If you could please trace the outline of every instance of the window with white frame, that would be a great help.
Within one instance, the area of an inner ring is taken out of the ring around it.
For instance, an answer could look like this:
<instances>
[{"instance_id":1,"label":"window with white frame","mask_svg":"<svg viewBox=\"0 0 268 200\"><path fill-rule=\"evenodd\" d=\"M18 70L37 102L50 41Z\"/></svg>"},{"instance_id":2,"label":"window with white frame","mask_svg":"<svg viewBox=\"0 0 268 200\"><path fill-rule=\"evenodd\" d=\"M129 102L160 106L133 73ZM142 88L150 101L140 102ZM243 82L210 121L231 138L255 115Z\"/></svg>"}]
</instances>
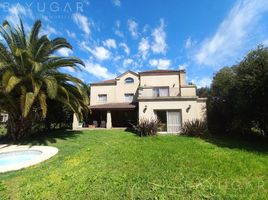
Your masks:
<instances>
[{"instance_id":1,"label":"window with white frame","mask_svg":"<svg viewBox=\"0 0 268 200\"><path fill-rule=\"evenodd\" d=\"M130 84L134 83L134 79L130 77L129 77L125 79L125 84Z\"/></svg>"},{"instance_id":2,"label":"window with white frame","mask_svg":"<svg viewBox=\"0 0 268 200\"><path fill-rule=\"evenodd\" d=\"M98 101L101 102L107 102L107 94L99 94L98 97Z\"/></svg>"},{"instance_id":3,"label":"window with white frame","mask_svg":"<svg viewBox=\"0 0 268 200\"><path fill-rule=\"evenodd\" d=\"M126 93L125 96L125 101L128 102L132 102L134 98L134 94L132 93Z\"/></svg>"}]
</instances>

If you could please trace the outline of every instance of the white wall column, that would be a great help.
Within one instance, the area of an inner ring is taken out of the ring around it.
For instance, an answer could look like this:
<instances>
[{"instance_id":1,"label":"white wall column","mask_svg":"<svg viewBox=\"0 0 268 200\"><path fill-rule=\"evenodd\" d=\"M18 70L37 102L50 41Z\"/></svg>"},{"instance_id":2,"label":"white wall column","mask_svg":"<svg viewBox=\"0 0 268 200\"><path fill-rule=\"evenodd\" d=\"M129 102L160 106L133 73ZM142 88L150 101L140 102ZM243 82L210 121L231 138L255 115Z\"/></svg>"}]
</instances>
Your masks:
<instances>
[{"instance_id":1,"label":"white wall column","mask_svg":"<svg viewBox=\"0 0 268 200\"><path fill-rule=\"evenodd\" d=\"M112 120L111 111L108 110L107 113L107 117L106 118L107 122L106 123L106 127L107 129L111 129L112 127Z\"/></svg>"},{"instance_id":2,"label":"white wall column","mask_svg":"<svg viewBox=\"0 0 268 200\"><path fill-rule=\"evenodd\" d=\"M75 116L75 112L73 115L73 119L72 128L74 130L78 129L79 123L79 122L76 115Z\"/></svg>"}]
</instances>

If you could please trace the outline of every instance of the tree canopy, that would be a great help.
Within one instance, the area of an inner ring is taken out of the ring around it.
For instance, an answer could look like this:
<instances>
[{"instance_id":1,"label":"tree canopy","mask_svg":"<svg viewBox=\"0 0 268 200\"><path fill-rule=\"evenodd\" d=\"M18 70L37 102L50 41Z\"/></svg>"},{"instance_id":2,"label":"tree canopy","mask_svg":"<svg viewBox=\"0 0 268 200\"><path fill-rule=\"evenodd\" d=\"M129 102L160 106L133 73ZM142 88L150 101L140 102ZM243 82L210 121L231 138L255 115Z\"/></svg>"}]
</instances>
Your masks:
<instances>
[{"instance_id":1,"label":"tree canopy","mask_svg":"<svg viewBox=\"0 0 268 200\"><path fill-rule=\"evenodd\" d=\"M213 133L223 133L249 135L267 135L268 129L268 49L260 45L258 48L250 52L241 62L234 66L222 68L219 72L216 73L213 79L211 87L211 94L208 103L208 121L210 129Z\"/></svg>"},{"instance_id":2,"label":"tree canopy","mask_svg":"<svg viewBox=\"0 0 268 200\"><path fill-rule=\"evenodd\" d=\"M6 20L0 28L0 33L4 40L0 42L0 109L5 110L9 115L8 126L8 135L15 140L25 136L31 133L31 127L35 120L39 116L46 118L48 107L47 100L52 99L65 105L80 117L85 109L86 110L88 105L87 86L79 79L66 73L63 73L61 69L65 67L70 67L76 69L85 64L79 58L75 57L67 57L57 56L56 53L60 48L72 48L71 44L67 42L64 38L49 39L47 35L40 35L41 25L41 21L36 21L31 29L30 33L26 34L22 21L20 19L20 24L14 28Z\"/></svg>"}]
</instances>

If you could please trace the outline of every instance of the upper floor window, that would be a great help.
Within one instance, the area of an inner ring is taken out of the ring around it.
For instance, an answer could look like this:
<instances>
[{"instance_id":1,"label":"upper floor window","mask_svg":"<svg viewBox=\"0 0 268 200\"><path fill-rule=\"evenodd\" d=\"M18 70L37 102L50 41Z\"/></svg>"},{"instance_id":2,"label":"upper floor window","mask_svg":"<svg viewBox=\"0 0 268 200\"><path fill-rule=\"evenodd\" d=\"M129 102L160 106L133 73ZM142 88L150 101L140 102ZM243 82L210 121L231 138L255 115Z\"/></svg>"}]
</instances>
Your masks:
<instances>
[{"instance_id":1,"label":"upper floor window","mask_svg":"<svg viewBox=\"0 0 268 200\"><path fill-rule=\"evenodd\" d=\"M134 79L130 77L129 77L125 79L125 83L128 84L134 83Z\"/></svg>"},{"instance_id":2,"label":"upper floor window","mask_svg":"<svg viewBox=\"0 0 268 200\"><path fill-rule=\"evenodd\" d=\"M99 94L98 97L98 101L101 102L107 102L107 94Z\"/></svg>"},{"instance_id":3,"label":"upper floor window","mask_svg":"<svg viewBox=\"0 0 268 200\"><path fill-rule=\"evenodd\" d=\"M153 96L156 97L169 96L169 88L167 87L160 87L158 88L153 88Z\"/></svg>"},{"instance_id":4,"label":"upper floor window","mask_svg":"<svg viewBox=\"0 0 268 200\"><path fill-rule=\"evenodd\" d=\"M128 102L132 102L134 98L134 94L132 93L126 93L125 96L125 101Z\"/></svg>"}]
</instances>

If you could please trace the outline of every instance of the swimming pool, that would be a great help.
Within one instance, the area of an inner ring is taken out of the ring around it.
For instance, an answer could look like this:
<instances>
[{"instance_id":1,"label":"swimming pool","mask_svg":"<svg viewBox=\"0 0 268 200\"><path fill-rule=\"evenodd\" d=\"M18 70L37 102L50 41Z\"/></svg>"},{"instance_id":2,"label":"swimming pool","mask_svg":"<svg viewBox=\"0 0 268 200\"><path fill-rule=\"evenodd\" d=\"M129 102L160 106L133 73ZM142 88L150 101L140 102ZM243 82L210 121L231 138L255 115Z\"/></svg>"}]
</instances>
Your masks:
<instances>
[{"instance_id":1,"label":"swimming pool","mask_svg":"<svg viewBox=\"0 0 268 200\"><path fill-rule=\"evenodd\" d=\"M50 158L58 153L58 149L54 147L44 146L38 146L16 145L12 145L8 146L8 144L5 148L0 148L0 173L17 170L21 169L37 164L46 160Z\"/></svg>"},{"instance_id":2,"label":"swimming pool","mask_svg":"<svg viewBox=\"0 0 268 200\"><path fill-rule=\"evenodd\" d=\"M15 151L0 153L0 166L3 167L8 167L13 165L20 164L26 162L35 158L41 154L42 154L42 152L37 150L24 150L20 151Z\"/></svg>"}]
</instances>

